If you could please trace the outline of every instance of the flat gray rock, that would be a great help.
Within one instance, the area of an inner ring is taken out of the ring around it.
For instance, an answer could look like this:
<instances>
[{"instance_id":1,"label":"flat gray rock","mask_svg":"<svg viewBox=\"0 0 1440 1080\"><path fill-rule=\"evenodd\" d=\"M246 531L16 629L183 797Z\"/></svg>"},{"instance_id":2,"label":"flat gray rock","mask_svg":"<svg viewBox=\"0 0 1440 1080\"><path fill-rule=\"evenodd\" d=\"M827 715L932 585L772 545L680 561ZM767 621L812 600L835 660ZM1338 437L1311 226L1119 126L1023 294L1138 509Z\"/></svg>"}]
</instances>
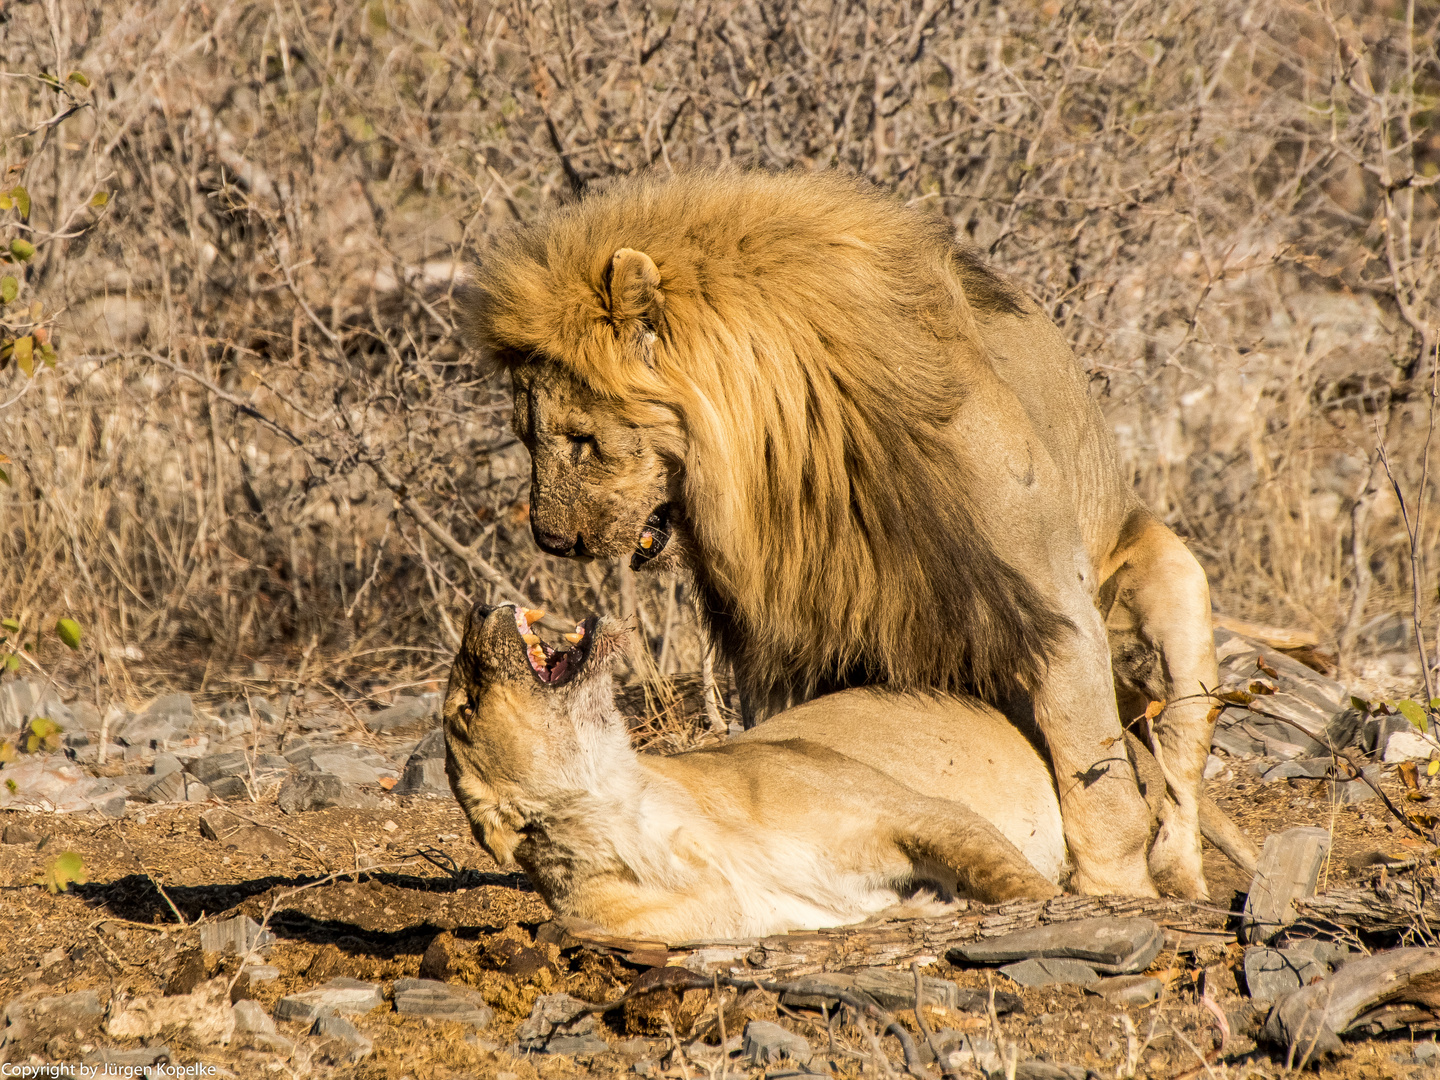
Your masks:
<instances>
[{"instance_id":1,"label":"flat gray rock","mask_svg":"<svg viewBox=\"0 0 1440 1080\"><path fill-rule=\"evenodd\" d=\"M1049 924L951 948L946 955L954 962L958 958L969 963L996 964L1027 959L1058 958L1082 961L1095 972L1112 975L1142 972L1157 956L1164 943L1164 932L1148 919L1098 918Z\"/></svg>"},{"instance_id":2,"label":"flat gray rock","mask_svg":"<svg viewBox=\"0 0 1440 1080\"><path fill-rule=\"evenodd\" d=\"M1265 772L1263 779L1267 783L1290 779L1320 779L1326 777L1332 765L1332 759L1327 757L1295 759L1280 762Z\"/></svg>"},{"instance_id":3,"label":"flat gray rock","mask_svg":"<svg viewBox=\"0 0 1440 1080\"><path fill-rule=\"evenodd\" d=\"M787 1058L802 1064L808 1063L814 1054L809 1042L802 1036L789 1031L775 1023L751 1019L746 1025L743 1033L742 1054L754 1064L760 1066L777 1063Z\"/></svg>"},{"instance_id":4,"label":"flat gray rock","mask_svg":"<svg viewBox=\"0 0 1440 1080\"><path fill-rule=\"evenodd\" d=\"M1242 919L1241 938L1248 943L1266 942L1298 917L1293 901L1313 895L1320 870L1329 851L1330 836L1327 830L1313 827L1297 827L1266 837L1256 872L1248 893Z\"/></svg>"},{"instance_id":5,"label":"flat gray rock","mask_svg":"<svg viewBox=\"0 0 1440 1080\"><path fill-rule=\"evenodd\" d=\"M1094 968L1080 961L1063 958L1034 958L1001 967L999 972L1022 986L1034 987L1058 984L1081 985L1098 982L1099 976Z\"/></svg>"},{"instance_id":6,"label":"flat gray rock","mask_svg":"<svg viewBox=\"0 0 1440 1080\"><path fill-rule=\"evenodd\" d=\"M434 980L418 979L399 979L393 985L395 1011L401 1015L423 1016L469 1024L479 1029L487 1028L494 1018L494 1011L485 1003L482 995L466 988Z\"/></svg>"},{"instance_id":7,"label":"flat gray rock","mask_svg":"<svg viewBox=\"0 0 1440 1080\"><path fill-rule=\"evenodd\" d=\"M872 968L860 971L854 975L854 987L867 995L887 1010L912 1009L916 1006L914 974L891 969ZM922 985L926 1004L954 1009L958 1007L958 987L947 979L923 978Z\"/></svg>"},{"instance_id":8,"label":"flat gray rock","mask_svg":"<svg viewBox=\"0 0 1440 1080\"><path fill-rule=\"evenodd\" d=\"M313 1021L323 1016L342 1015L362 1015L383 1004L384 999L379 985L346 978L337 978L315 989L284 997L276 1004L275 1017L284 1020Z\"/></svg>"},{"instance_id":9,"label":"flat gray rock","mask_svg":"<svg viewBox=\"0 0 1440 1080\"><path fill-rule=\"evenodd\" d=\"M561 1036L553 1038L545 1045L544 1052L551 1055L564 1055L597 1054L610 1052L610 1044L592 1034L577 1036Z\"/></svg>"},{"instance_id":10,"label":"flat gray rock","mask_svg":"<svg viewBox=\"0 0 1440 1080\"><path fill-rule=\"evenodd\" d=\"M1101 996L1114 1003L1127 1006L1136 1006L1145 1004L1158 999L1164 985L1159 979L1140 975L1125 975L1111 977L1087 984L1085 988L1088 992Z\"/></svg>"},{"instance_id":11,"label":"flat gray rock","mask_svg":"<svg viewBox=\"0 0 1440 1080\"><path fill-rule=\"evenodd\" d=\"M1330 802L1342 805L1354 805L1378 797L1373 785L1379 785L1383 768L1377 764L1363 766L1362 775L1369 779L1370 783L1359 777L1349 781L1339 780L1330 780L1328 794Z\"/></svg>"},{"instance_id":12,"label":"flat gray rock","mask_svg":"<svg viewBox=\"0 0 1440 1080\"><path fill-rule=\"evenodd\" d=\"M1244 972L1250 997L1258 1001L1272 1001L1329 974L1329 967L1317 962L1313 957L1287 950L1280 950L1257 946L1246 948L1244 959Z\"/></svg>"}]
</instances>

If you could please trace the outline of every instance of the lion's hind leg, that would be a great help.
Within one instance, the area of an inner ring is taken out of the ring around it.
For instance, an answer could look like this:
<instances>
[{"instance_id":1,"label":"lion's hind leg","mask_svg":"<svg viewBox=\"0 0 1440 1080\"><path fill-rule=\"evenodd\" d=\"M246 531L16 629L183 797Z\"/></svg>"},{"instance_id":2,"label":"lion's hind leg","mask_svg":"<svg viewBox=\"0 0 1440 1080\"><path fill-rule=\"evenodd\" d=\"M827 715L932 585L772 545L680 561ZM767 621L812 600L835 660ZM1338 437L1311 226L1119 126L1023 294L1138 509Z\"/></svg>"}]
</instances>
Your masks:
<instances>
[{"instance_id":1,"label":"lion's hind leg","mask_svg":"<svg viewBox=\"0 0 1440 1080\"><path fill-rule=\"evenodd\" d=\"M916 867L918 877L935 876L948 886L953 876L955 894L986 903L998 903L1018 899L1047 899L1060 894L1056 884L1046 879L998 829L974 811L960 803L926 798L925 805L896 828L896 843Z\"/></svg>"},{"instance_id":2,"label":"lion's hind leg","mask_svg":"<svg viewBox=\"0 0 1440 1080\"><path fill-rule=\"evenodd\" d=\"M1218 674L1213 644L1208 583L1203 569L1181 539L1142 508L1131 514L1114 559L1118 566L1100 589L1123 719L1139 716L1149 701L1165 701L1165 709L1150 722L1149 745L1166 779L1166 797L1159 813L1160 827L1148 857L1152 877L1164 893L1194 899L1208 897L1201 861L1200 832L1201 785L1213 727L1207 716L1212 703L1205 693L1217 686Z\"/></svg>"}]
</instances>

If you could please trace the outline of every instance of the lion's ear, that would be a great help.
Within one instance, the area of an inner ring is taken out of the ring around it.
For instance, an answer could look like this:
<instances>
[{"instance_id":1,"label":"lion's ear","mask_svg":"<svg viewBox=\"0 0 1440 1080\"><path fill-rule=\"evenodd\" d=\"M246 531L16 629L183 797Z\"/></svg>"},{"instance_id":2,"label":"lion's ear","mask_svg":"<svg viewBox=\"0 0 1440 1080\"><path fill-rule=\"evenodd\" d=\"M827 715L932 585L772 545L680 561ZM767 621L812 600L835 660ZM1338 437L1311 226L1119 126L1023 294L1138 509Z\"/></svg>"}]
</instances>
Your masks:
<instances>
[{"instance_id":1,"label":"lion's ear","mask_svg":"<svg viewBox=\"0 0 1440 1080\"><path fill-rule=\"evenodd\" d=\"M660 288L661 280L657 266L646 253L623 247L615 252L611 261L609 281L609 303L611 318L622 340L638 345L647 363L653 363L651 345L658 331L664 308L664 295Z\"/></svg>"}]
</instances>

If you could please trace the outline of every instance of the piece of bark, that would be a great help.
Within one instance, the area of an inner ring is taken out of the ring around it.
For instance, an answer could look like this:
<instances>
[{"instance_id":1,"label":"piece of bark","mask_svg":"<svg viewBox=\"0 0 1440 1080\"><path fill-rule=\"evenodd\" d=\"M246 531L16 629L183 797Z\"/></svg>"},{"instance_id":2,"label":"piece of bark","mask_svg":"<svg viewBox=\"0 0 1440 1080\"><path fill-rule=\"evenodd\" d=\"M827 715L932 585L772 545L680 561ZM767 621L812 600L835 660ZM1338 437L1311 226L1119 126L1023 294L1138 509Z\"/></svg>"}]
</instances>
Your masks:
<instances>
[{"instance_id":1,"label":"piece of bark","mask_svg":"<svg viewBox=\"0 0 1440 1080\"><path fill-rule=\"evenodd\" d=\"M1263 1040L1288 1050L1296 1067L1342 1047L1338 1035L1354 1026L1358 1018L1386 1005L1410 1004L1432 1012L1440 1008L1440 949L1409 948L1392 950L1349 961L1328 979L1296 990L1277 1002L1262 1032Z\"/></svg>"}]
</instances>

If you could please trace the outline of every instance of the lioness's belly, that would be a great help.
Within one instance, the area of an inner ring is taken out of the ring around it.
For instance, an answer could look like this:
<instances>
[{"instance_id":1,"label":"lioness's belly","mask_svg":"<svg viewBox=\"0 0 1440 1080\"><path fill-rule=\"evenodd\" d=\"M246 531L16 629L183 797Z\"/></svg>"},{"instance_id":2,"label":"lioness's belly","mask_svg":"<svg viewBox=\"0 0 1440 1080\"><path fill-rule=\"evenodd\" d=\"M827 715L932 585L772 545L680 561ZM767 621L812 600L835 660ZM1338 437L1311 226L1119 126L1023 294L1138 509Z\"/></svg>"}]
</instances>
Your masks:
<instances>
[{"instance_id":1,"label":"lioness's belly","mask_svg":"<svg viewBox=\"0 0 1440 1080\"><path fill-rule=\"evenodd\" d=\"M1057 881L1065 859L1062 819L1050 769L1023 735L1000 713L978 702L896 694L875 688L859 688L821 697L777 715L736 739L762 742L801 739L820 744L864 763L919 793L962 803L989 821L1048 879Z\"/></svg>"}]
</instances>

